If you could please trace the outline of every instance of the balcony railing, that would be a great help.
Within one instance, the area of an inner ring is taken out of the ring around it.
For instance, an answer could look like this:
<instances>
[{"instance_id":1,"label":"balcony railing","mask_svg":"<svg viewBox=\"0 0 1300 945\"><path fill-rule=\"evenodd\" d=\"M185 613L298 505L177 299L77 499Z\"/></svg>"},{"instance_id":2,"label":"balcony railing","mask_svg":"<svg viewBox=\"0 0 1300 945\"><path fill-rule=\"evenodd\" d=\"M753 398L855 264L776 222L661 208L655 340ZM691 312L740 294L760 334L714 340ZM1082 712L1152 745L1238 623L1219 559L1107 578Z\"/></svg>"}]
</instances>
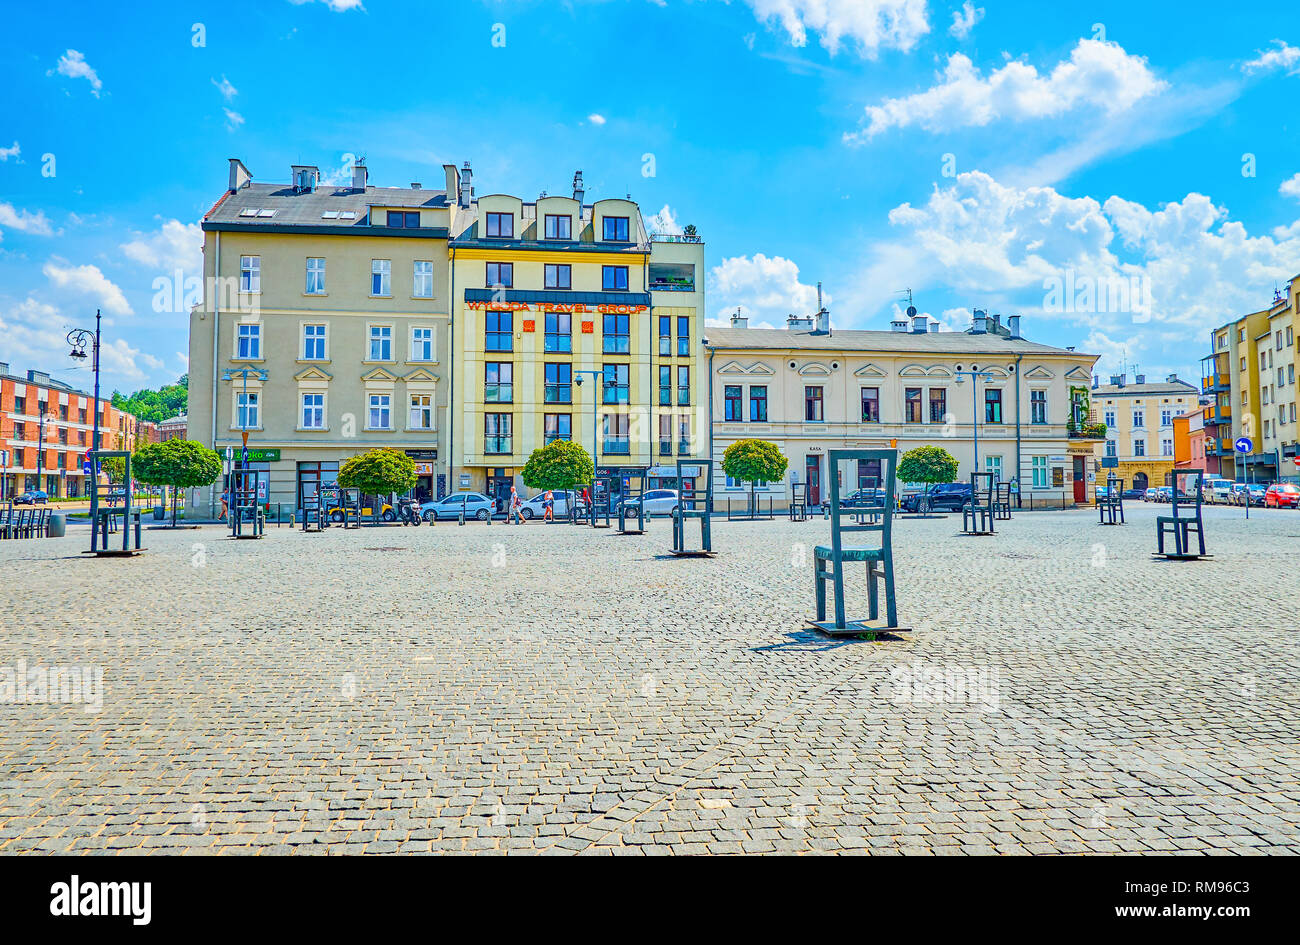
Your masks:
<instances>
[{"instance_id":1,"label":"balcony railing","mask_svg":"<svg viewBox=\"0 0 1300 945\"><path fill-rule=\"evenodd\" d=\"M1202 377L1202 393L1209 393L1229 389L1230 385L1229 375L1226 373L1215 373L1215 374Z\"/></svg>"},{"instance_id":2,"label":"balcony railing","mask_svg":"<svg viewBox=\"0 0 1300 945\"><path fill-rule=\"evenodd\" d=\"M658 233L651 233L650 238L652 242L671 243L697 243L701 242L701 237L697 234L680 234Z\"/></svg>"},{"instance_id":3,"label":"balcony railing","mask_svg":"<svg viewBox=\"0 0 1300 945\"><path fill-rule=\"evenodd\" d=\"M1213 424L1229 423L1231 419L1231 407L1228 405L1209 405L1204 408L1203 415L1203 422Z\"/></svg>"},{"instance_id":4,"label":"balcony railing","mask_svg":"<svg viewBox=\"0 0 1300 945\"><path fill-rule=\"evenodd\" d=\"M512 436L486 436L484 442L484 452L488 455L507 455L512 453Z\"/></svg>"},{"instance_id":5,"label":"balcony railing","mask_svg":"<svg viewBox=\"0 0 1300 945\"><path fill-rule=\"evenodd\" d=\"M627 437L605 437L603 443L602 449L605 454L622 455L626 455L630 454L630 439Z\"/></svg>"}]
</instances>

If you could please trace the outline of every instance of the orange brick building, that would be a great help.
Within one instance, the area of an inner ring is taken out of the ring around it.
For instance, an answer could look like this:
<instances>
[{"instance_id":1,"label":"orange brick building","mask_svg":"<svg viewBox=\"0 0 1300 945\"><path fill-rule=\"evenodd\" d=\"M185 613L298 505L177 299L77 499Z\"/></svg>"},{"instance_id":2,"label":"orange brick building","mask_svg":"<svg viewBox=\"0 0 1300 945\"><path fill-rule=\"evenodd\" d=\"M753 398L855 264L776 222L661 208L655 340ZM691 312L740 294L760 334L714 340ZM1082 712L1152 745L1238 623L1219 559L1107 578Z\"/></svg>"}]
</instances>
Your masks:
<instances>
[{"instance_id":1,"label":"orange brick building","mask_svg":"<svg viewBox=\"0 0 1300 945\"><path fill-rule=\"evenodd\" d=\"M93 395L72 388L39 371L29 370L25 377L10 374L9 365L0 361L0 461L0 499L6 500L24 492L42 489L52 497L79 497L87 494L83 463L85 452L91 448L93 424ZM106 398L101 399L100 448L134 450L139 444L161 441L158 425L140 420L110 405Z\"/></svg>"}]
</instances>

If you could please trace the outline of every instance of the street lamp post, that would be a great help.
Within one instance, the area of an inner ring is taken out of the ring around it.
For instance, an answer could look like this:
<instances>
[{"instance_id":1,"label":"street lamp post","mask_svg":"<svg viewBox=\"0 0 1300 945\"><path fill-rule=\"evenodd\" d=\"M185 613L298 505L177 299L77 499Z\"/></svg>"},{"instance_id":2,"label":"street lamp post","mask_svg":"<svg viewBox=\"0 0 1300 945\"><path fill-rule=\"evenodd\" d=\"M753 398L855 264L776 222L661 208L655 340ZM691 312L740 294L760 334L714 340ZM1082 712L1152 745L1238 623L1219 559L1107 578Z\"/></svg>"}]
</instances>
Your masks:
<instances>
[{"instance_id":1,"label":"street lamp post","mask_svg":"<svg viewBox=\"0 0 1300 945\"><path fill-rule=\"evenodd\" d=\"M45 449L45 444L43 428L46 420L54 418L43 408L39 410L38 423L37 468L36 487L38 491L43 490L43 457Z\"/></svg>"},{"instance_id":2,"label":"street lamp post","mask_svg":"<svg viewBox=\"0 0 1300 945\"><path fill-rule=\"evenodd\" d=\"M991 372L979 370L977 365L972 365L970 370L963 370L959 368L954 372L957 376L956 383L961 384L963 376L970 376L972 384L972 420L974 463L973 471L979 472L978 455L978 405L977 392L979 379L990 380L994 377Z\"/></svg>"},{"instance_id":3,"label":"street lamp post","mask_svg":"<svg viewBox=\"0 0 1300 945\"><path fill-rule=\"evenodd\" d=\"M67 335L67 342L72 348L70 355L73 359L82 360L86 358L86 345L92 342L92 366L94 381L92 428L92 457L88 477L91 483L90 496L91 501L90 516L92 543L90 552L94 553L97 549L97 522L98 500L97 478L98 468L98 451L100 447L100 366L101 312L97 309L95 319L95 327L93 333L87 329L72 329Z\"/></svg>"},{"instance_id":4,"label":"street lamp post","mask_svg":"<svg viewBox=\"0 0 1300 945\"><path fill-rule=\"evenodd\" d=\"M251 368L246 365L236 369L227 369L223 371L222 376L223 381L230 381L238 377L242 379L243 385L243 409L240 415L240 423L242 443L240 466L242 472L246 473L249 467L248 452L249 424L248 380L250 375L256 377L260 382L265 382L269 376L267 371L256 368ZM240 480L240 487L245 489L247 480L247 475ZM232 500L235 498L232 491Z\"/></svg>"},{"instance_id":5,"label":"street lamp post","mask_svg":"<svg viewBox=\"0 0 1300 945\"><path fill-rule=\"evenodd\" d=\"M598 403L599 399L597 395L600 390L600 385L597 379L603 377L603 372L598 370L580 370L573 372L577 375L576 383L580 388L583 384L583 375L591 375L593 379L592 410L593 418L593 477L589 508L589 512L594 523L595 489L595 473L598 462L599 433L598 424Z\"/></svg>"}]
</instances>

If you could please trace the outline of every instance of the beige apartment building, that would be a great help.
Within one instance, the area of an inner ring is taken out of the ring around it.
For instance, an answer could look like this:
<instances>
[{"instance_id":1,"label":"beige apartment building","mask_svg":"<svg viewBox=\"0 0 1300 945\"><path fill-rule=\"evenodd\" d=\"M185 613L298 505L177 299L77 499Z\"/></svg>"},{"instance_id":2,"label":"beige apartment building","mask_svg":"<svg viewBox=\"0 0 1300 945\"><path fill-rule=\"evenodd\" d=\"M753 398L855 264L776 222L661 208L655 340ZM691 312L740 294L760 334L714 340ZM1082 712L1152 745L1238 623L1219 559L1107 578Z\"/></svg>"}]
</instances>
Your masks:
<instances>
[{"instance_id":1,"label":"beige apartment building","mask_svg":"<svg viewBox=\"0 0 1300 945\"><path fill-rule=\"evenodd\" d=\"M1170 374L1162 382L1148 381L1145 375L1138 374L1132 382L1122 374L1111 376L1108 384L1094 386L1091 395L1093 421L1106 425L1106 436L1102 456L1115 463L1104 470L1103 477L1113 469L1116 476L1123 479L1126 487L1143 489L1171 484L1176 459L1175 440L1175 419L1198 406L1200 394L1196 386Z\"/></svg>"},{"instance_id":2,"label":"beige apartment building","mask_svg":"<svg viewBox=\"0 0 1300 945\"><path fill-rule=\"evenodd\" d=\"M999 481L1017 481L1025 503L1064 505L1089 501L1095 484L1094 441L1083 428L1095 355L1034 343L1021 336L1018 315L1003 325L999 316L976 311L968 331L939 331L938 323L922 315L893 322L890 331L841 330L832 328L825 308L810 318L791 317L785 329L748 328L746 318L733 317L729 328L709 328L705 345L712 388L712 455L718 462L715 494L740 500L749 487L726 477L719 467L727 445L751 436L775 442L791 462L786 482L769 484L759 492L780 508L789 496L791 476L807 484L809 502L828 499L828 450L839 448L897 448L901 453L920 445L939 445L959 459L959 481L976 470L992 472ZM866 486L879 476L879 470L863 463L845 489Z\"/></svg>"}]
</instances>

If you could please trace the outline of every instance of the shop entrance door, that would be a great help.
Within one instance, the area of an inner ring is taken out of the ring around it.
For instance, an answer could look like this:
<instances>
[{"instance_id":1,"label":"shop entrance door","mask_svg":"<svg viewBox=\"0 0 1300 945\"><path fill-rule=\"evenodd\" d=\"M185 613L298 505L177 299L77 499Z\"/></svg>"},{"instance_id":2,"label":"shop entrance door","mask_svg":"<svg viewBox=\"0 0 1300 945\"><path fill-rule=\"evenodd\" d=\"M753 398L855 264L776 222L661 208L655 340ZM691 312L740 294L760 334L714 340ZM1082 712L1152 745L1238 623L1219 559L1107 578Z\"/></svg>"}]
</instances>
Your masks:
<instances>
[{"instance_id":1,"label":"shop entrance door","mask_svg":"<svg viewBox=\"0 0 1300 945\"><path fill-rule=\"evenodd\" d=\"M821 455L807 455L806 463L807 503L811 506L821 505L820 486Z\"/></svg>"},{"instance_id":2,"label":"shop entrance door","mask_svg":"<svg viewBox=\"0 0 1300 945\"><path fill-rule=\"evenodd\" d=\"M1083 504L1087 502L1086 479L1086 466L1084 457L1076 456L1073 460L1073 484L1074 500L1076 504Z\"/></svg>"},{"instance_id":3,"label":"shop entrance door","mask_svg":"<svg viewBox=\"0 0 1300 945\"><path fill-rule=\"evenodd\" d=\"M510 489L513 483L513 477L506 474L506 470L502 467L490 470L487 480L487 493L494 501L497 513L504 513L508 508Z\"/></svg>"}]
</instances>

